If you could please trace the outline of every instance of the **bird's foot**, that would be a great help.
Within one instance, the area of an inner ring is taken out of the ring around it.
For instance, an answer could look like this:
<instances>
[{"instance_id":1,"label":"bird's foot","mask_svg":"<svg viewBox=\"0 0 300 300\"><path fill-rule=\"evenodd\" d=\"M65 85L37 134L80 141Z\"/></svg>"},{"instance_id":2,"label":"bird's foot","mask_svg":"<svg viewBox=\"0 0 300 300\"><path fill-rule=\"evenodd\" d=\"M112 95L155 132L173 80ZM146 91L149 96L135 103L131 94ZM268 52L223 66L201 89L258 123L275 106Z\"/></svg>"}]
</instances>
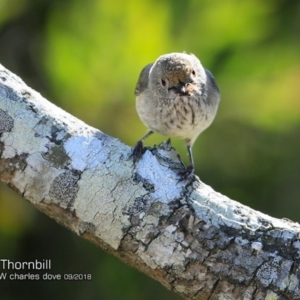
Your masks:
<instances>
[{"instance_id":1,"label":"bird's foot","mask_svg":"<svg viewBox=\"0 0 300 300\"><path fill-rule=\"evenodd\" d=\"M130 156L131 157L133 158L133 163L135 164L142 156L144 152L143 142L140 140L139 140L134 147Z\"/></svg>"},{"instance_id":2,"label":"bird's foot","mask_svg":"<svg viewBox=\"0 0 300 300\"><path fill-rule=\"evenodd\" d=\"M179 178L178 182L183 181L189 179L191 179L194 174L194 167L191 163L191 165L187 166L185 170L181 171L178 173L179 177Z\"/></svg>"}]
</instances>

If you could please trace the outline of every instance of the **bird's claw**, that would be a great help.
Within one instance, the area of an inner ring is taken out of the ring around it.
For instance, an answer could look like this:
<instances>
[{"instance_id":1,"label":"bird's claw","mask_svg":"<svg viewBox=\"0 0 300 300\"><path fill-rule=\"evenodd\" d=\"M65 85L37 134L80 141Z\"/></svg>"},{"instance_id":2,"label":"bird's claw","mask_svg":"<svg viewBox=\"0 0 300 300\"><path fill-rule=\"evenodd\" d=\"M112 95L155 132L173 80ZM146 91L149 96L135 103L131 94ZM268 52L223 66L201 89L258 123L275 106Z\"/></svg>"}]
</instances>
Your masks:
<instances>
[{"instance_id":1,"label":"bird's claw","mask_svg":"<svg viewBox=\"0 0 300 300\"><path fill-rule=\"evenodd\" d=\"M143 142L141 140L139 141L138 141L134 147L130 156L131 157L133 158L133 163L135 164L138 160L139 162L139 160L143 154L144 150L143 146Z\"/></svg>"},{"instance_id":2,"label":"bird's claw","mask_svg":"<svg viewBox=\"0 0 300 300\"><path fill-rule=\"evenodd\" d=\"M179 178L178 182L179 182L192 178L192 177L194 174L194 167L191 163L191 165L187 166L185 170L179 172L178 174L180 178Z\"/></svg>"}]
</instances>

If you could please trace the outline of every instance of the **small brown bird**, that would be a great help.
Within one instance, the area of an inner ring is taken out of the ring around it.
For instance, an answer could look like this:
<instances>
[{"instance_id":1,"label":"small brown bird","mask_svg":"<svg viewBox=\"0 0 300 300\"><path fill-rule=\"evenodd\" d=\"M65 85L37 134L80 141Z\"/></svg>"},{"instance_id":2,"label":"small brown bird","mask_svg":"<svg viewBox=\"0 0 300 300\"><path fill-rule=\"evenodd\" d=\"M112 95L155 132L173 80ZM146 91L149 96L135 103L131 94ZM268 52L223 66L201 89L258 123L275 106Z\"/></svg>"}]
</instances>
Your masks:
<instances>
[{"instance_id":1,"label":"small brown bird","mask_svg":"<svg viewBox=\"0 0 300 300\"><path fill-rule=\"evenodd\" d=\"M143 141L148 137L155 132L166 136L184 138L189 155L190 164L185 171L179 173L181 179L185 179L194 173L194 164L192 152L192 146L199 134L207 128L212 122L216 114L220 98L219 90L212 74L208 70L204 69L198 58L192 54L180 53L171 53L159 57L156 62L148 65L143 69L140 75L135 89L136 101L136 108L139 116L142 121L148 128L147 134L135 144L132 154L134 162L138 161L143 153Z\"/></svg>"}]
</instances>

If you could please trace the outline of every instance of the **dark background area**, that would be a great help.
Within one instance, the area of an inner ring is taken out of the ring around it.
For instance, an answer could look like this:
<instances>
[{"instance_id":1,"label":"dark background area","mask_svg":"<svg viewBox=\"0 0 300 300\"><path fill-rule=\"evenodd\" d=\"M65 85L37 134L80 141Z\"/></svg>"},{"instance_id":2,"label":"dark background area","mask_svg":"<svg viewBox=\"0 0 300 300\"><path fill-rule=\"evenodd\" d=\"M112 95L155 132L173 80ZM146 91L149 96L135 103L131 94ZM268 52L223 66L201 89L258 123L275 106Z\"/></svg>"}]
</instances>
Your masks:
<instances>
[{"instance_id":1,"label":"dark background area","mask_svg":"<svg viewBox=\"0 0 300 300\"><path fill-rule=\"evenodd\" d=\"M296 0L285 1L237 0L199 0L172 1L168 0L122 0L117 3L106 0L81 1L77 0L0 0L0 63L18 75L30 86L51 101L87 123L132 146L146 131L135 110L134 87L141 69L163 53L188 51L199 57L204 66L213 72L220 88L222 97L218 114L212 126L199 137L193 148L197 175L216 190L246 205L278 218L285 217L300 223L300 155L300 2ZM35 209L3 184L0 184L0 259L9 259L15 261L31 261L37 259L52 259L51 274L66 274L71 273L92 274L92 281L24 281L0 280L1 299L132 299L182 299L150 279L65 229ZM188 159L183 141L171 141L187 164ZM164 137L156 135L145 142L149 145L163 141Z\"/></svg>"}]
</instances>

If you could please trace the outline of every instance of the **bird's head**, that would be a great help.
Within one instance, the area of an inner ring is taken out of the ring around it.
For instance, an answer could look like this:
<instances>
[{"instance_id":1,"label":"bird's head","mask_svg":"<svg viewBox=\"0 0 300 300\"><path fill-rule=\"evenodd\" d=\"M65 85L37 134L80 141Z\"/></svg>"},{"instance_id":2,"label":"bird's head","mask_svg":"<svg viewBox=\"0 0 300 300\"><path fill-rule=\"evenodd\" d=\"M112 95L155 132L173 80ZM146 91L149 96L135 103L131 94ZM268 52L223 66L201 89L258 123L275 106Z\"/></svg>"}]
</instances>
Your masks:
<instances>
[{"instance_id":1,"label":"bird's head","mask_svg":"<svg viewBox=\"0 0 300 300\"><path fill-rule=\"evenodd\" d=\"M200 62L192 53L191 55L184 53L173 53L160 56L153 65L150 71L149 80L150 78L150 85L156 89L160 95L165 97L168 95L172 95L176 96L176 94L183 95L192 95L194 91L198 91L206 79L205 71Z\"/></svg>"}]
</instances>

